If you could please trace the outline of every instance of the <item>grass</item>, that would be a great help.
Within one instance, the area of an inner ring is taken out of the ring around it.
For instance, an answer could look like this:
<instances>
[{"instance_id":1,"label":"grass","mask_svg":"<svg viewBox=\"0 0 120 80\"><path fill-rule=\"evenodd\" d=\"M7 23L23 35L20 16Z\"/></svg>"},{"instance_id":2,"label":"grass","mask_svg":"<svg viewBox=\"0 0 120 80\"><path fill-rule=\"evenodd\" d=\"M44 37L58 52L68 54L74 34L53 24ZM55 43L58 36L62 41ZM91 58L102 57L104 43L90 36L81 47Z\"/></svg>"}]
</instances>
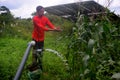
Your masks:
<instances>
[{"instance_id":1,"label":"grass","mask_svg":"<svg viewBox=\"0 0 120 80\"><path fill-rule=\"evenodd\" d=\"M18 67L21 61L28 44L29 40L27 40L19 38L1 38L0 41L0 64L1 62L0 67L0 80L12 80L14 77L16 73ZM56 55L50 52L44 51L43 62L43 69L44 69L42 77L41 75L41 80L59 80L63 79L61 80L66 80L67 75L66 71L65 66L60 58ZM57 38L53 37L51 36L53 35L49 35L47 36L46 37L45 44L45 48L52 48L50 49L56 50L55 44L56 45L57 47L60 43L57 45L56 44L57 44L55 40ZM27 74L28 70L25 69L27 65L31 63L31 56L32 52L30 52L30 54L28 58L27 62L25 66L20 80L26 80L28 78ZM62 46L58 46L60 47ZM57 48L59 49L61 48Z\"/></svg>"},{"instance_id":2,"label":"grass","mask_svg":"<svg viewBox=\"0 0 120 80\"><path fill-rule=\"evenodd\" d=\"M0 45L1 43L0 48L0 54L1 52L0 57L0 64L1 62L0 67L1 67L0 70L1 73L0 74L1 74L0 79L0 80L4 80L2 79L7 80L11 80L15 74L16 71L21 59L23 55L24 50L26 46L25 44L27 43L27 42L21 39L6 38L2 39L0 39ZM21 44L18 44L19 43Z\"/></svg>"},{"instance_id":3,"label":"grass","mask_svg":"<svg viewBox=\"0 0 120 80\"><path fill-rule=\"evenodd\" d=\"M60 80L62 79L62 80L67 76L65 75L66 73L65 65L63 64L61 59L54 54L47 52L45 52L43 59L44 64L43 62L44 68L44 73L43 71L44 75L42 80L57 80L55 79Z\"/></svg>"},{"instance_id":4,"label":"grass","mask_svg":"<svg viewBox=\"0 0 120 80\"><path fill-rule=\"evenodd\" d=\"M33 24L29 21L23 20L19 21L15 21L18 23L14 26L6 26L4 31L2 33L0 40L0 74L0 80L13 80L14 77L24 54L27 47L28 42L31 41L31 36L32 28L34 27L30 26ZM67 79L69 75L67 72L66 67L61 59L56 55L50 52L46 51L44 51L43 62L43 74L41 76L41 80L67 80ZM62 36L69 32L71 24L69 21L65 21L61 20L65 23L56 24L56 26L59 25L65 30L60 33L58 32L46 32L45 45L44 47L47 48L58 51L61 54L66 54L66 47L67 49L66 40L68 39L64 39ZM28 70L26 70L26 66L29 64L31 64L32 59L32 51L31 51L25 66L21 76L20 80L27 80L28 78L28 74L27 76Z\"/></svg>"}]
</instances>

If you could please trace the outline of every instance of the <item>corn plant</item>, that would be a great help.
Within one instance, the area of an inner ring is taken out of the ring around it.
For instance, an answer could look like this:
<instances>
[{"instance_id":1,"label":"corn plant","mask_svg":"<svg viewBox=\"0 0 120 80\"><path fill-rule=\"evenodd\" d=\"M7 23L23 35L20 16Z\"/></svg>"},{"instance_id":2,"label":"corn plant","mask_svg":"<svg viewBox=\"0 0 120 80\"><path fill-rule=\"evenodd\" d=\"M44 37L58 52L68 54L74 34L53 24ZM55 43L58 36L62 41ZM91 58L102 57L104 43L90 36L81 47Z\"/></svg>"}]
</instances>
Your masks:
<instances>
[{"instance_id":1,"label":"corn plant","mask_svg":"<svg viewBox=\"0 0 120 80\"><path fill-rule=\"evenodd\" d=\"M119 38L116 37L114 37L119 35L117 31L120 26L119 27L115 27L116 24L112 24L107 15L105 15L101 17L101 15L97 17L94 21L90 21L89 18L83 15L79 15L78 18L77 23L76 21L76 26L73 27L73 32L71 37L70 35L70 42L68 46L68 51L66 55L66 57L68 60L69 65L70 69L70 75L71 75L70 79L79 80L107 80L111 79L111 76L119 70L120 70L119 65L119 60L120 58L117 56L120 56L119 51L120 53L120 48L119 44L120 44Z\"/></svg>"}]
</instances>

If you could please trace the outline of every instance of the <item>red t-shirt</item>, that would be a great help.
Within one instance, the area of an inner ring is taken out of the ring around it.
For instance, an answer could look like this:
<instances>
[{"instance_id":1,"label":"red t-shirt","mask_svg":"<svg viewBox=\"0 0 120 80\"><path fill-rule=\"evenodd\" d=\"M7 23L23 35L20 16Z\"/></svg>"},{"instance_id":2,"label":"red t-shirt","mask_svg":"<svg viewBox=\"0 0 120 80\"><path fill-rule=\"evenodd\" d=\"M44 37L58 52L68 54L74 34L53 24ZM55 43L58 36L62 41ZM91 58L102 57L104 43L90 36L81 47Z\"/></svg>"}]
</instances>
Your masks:
<instances>
[{"instance_id":1,"label":"red t-shirt","mask_svg":"<svg viewBox=\"0 0 120 80\"><path fill-rule=\"evenodd\" d=\"M48 31L48 28L45 26L49 26L47 27L54 29L55 28L53 24L51 23L47 17L43 16L39 17L40 16L34 16L33 18L33 22L34 28L32 34L32 38L37 41L44 41L45 30L46 31Z\"/></svg>"}]
</instances>

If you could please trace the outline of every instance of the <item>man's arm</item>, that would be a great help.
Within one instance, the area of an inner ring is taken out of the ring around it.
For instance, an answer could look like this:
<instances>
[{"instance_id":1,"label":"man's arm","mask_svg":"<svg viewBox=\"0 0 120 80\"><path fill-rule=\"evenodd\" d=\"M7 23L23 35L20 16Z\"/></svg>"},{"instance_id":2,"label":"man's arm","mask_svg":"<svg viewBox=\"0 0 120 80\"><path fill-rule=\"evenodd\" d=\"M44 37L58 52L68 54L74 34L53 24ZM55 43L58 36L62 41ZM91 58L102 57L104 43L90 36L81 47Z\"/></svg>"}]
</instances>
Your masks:
<instances>
[{"instance_id":1,"label":"man's arm","mask_svg":"<svg viewBox=\"0 0 120 80\"><path fill-rule=\"evenodd\" d=\"M47 24L49 28L48 32L49 31L61 31L60 27L56 27L52 24L48 18L47 19Z\"/></svg>"},{"instance_id":2,"label":"man's arm","mask_svg":"<svg viewBox=\"0 0 120 80\"><path fill-rule=\"evenodd\" d=\"M50 28L49 27L48 31L59 31L57 32L61 31L63 31L59 28L52 29Z\"/></svg>"}]
</instances>

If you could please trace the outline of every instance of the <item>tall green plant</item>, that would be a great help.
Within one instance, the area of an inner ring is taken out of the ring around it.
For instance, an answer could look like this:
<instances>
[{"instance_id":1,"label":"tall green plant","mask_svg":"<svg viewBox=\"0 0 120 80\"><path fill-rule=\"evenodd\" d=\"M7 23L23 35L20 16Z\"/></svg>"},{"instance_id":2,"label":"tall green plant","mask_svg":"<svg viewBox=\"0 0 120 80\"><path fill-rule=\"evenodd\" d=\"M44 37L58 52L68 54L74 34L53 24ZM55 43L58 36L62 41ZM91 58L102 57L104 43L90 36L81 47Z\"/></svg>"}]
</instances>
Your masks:
<instances>
[{"instance_id":1,"label":"tall green plant","mask_svg":"<svg viewBox=\"0 0 120 80\"><path fill-rule=\"evenodd\" d=\"M79 15L78 18L77 23L76 21L76 26L73 27L73 31L70 41L71 39L71 41L68 46L68 49L67 58L70 65L70 69L71 79L80 80L109 80L113 74L114 73L118 70L120 70L120 68L118 68L119 63L117 62L119 59L120 58L116 56L120 56L119 53L120 51L118 47L120 47L119 45L120 41L115 37L112 36L114 35L118 35L117 30L118 28L114 26L116 25L111 23L107 16L97 17L99 18L94 19L94 21L90 21L88 18L83 15Z\"/></svg>"}]
</instances>

